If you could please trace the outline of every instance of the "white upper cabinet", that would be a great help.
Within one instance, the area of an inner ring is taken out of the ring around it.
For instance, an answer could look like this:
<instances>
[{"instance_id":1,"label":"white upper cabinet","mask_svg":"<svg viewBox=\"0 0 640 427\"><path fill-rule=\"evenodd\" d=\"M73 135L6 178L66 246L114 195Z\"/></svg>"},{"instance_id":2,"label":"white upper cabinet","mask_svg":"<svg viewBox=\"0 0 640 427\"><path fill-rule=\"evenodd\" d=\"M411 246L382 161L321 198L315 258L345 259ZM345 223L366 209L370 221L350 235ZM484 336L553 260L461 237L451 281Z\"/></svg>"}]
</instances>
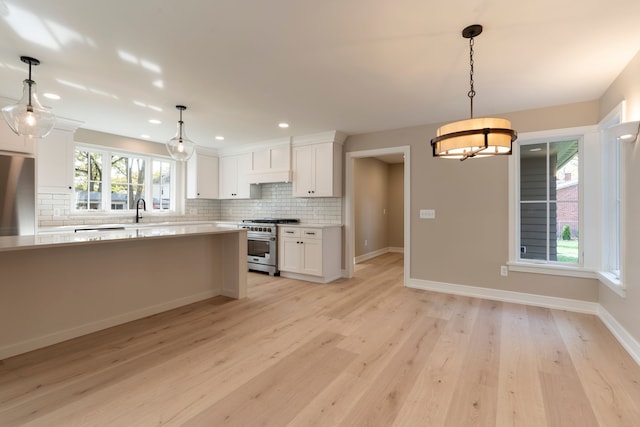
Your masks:
<instances>
[{"instance_id":1,"label":"white upper cabinet","mask_svg":"<svg viewBox=\"0 0 640 427\"><path fill-rule=\"evenodd\" d=\"M257 197L257 192L259 188L252 187L249 182L248 176L251 166L251 153L238 154L225 156L220 156L220 190L219 199L245 199Z\"/></svg>"},{"instance_id":2,"label":"white upper cabinet","mask_svg":"<svg viewBox=\"0 0 640 427\"><path fill-rule=\"evenodd\" d=\"M81 123L79 122L57 118L55 127L49 135L41 139L37 139L36 153L37 161L38 191L44 193L70 194L73 192L74 180L74 133Z\"/></svg>"},{"instance_id":3,"label":"white upper cabinet","mask_svg":"<svg viewBox=\"0 0 640 427\"><path fill-rule=\"evenodd\" d=\"M1 115L0 116L0 151L4 151L34 154L35 152L35 143L36 139L20 136L14 133Z\"/></svg>"},{"instance_id":4,"label":"white upper cabinet","mask_svg":"<svg viewBox=\"0 0 640 427\"><path fill-rule=\"evenodd\" d=\"M206 152L202 150L197 150L187 163L187 198L192 199L219 199L219 160L217 154L210 152Z\"/></svg>"},{"instance_id":5,"label":"white upper cabinet","mask_svg":"<svg viewBox=\"0 0 640 427\"><path fill-rule=\"evenodd\" d=\"M265 143L264 147L254 148L251 152L251 168L248 174L249 182L257 184L263 183L284 182L291 182L291 150L290 139L288 138L281 141Z\"/></svg>"},{"instance_id":6,"label":"white upper cabinet","mask_svg":"<svg viewBox=\"0 0 640 427\"><path fill-rule=\"evenodd\" d=\"M338 132L333 131L320 134L312 135L301 138L294 138L293 149L293 197L341 197L342 193L342 145L347 136Z\"/></svg>"}]
</instances>

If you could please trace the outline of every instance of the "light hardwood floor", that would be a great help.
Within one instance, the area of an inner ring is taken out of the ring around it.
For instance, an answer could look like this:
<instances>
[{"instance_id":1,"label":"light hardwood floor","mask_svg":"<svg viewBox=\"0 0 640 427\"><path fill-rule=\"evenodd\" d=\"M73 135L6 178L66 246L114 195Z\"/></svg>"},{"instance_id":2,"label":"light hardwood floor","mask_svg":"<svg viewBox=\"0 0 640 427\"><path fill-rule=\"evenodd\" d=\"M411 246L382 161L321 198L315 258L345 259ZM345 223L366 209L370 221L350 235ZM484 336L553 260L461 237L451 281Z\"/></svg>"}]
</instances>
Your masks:
<instances>
[{"instance_id":1,"label":"light hardwood floor","mask_svg":"<svg viewBox=\"0 0 640 427\"><path fill-rule=\"evenodd\" d=\"M123 325L0 362L0 426L224 426L608 426L640 426L640 369L595 316L409 289L402 287L402 254L387 254L356 266L356 278L320 285L250 273L249 299L237 301L219 297Z\"/></svg>"}]
</instances>

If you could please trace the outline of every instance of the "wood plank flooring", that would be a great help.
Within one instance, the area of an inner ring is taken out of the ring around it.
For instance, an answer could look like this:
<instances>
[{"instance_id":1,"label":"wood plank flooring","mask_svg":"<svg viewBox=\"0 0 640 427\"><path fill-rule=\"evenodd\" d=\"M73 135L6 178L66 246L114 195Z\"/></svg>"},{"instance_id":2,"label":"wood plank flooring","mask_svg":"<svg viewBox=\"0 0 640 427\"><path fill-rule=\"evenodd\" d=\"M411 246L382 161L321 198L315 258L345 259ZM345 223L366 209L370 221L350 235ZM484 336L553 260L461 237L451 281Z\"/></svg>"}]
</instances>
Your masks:
<instances>
[{"instance_id":1,"label":"wood plank flooring","mask_svg":"<svg viewBox=\"0 0 640 427\"><path fill-rule=\"evenodd\" d=\"M239 301L218 297L19 356L0 361L0 426L493 426L640 426L640 369L595 316L409 289L402 287L402 254L387 254L357 265L354 279L322 285L249 273L249 298Z\"/></svg>"}]
</instances>

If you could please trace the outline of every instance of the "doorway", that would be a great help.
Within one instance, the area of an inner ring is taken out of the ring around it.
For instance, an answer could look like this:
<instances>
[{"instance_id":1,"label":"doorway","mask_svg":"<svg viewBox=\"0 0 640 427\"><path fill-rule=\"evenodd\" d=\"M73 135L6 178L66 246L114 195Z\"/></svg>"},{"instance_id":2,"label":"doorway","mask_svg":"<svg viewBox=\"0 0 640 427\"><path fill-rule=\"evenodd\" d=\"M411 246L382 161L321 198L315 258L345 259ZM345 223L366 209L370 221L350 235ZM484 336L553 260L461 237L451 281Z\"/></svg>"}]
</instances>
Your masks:
<instances>
[{"instance_id":1,"label":"doorway","mask_svg":"<svg viewBox=\"0 0 640 427\"><path fill-rule=\"evenodd\" d=\"M403 230L404 272L404 286L408 285L410 272L410 146L404 146L353 152L346 153L346 161L345 170L346 174L345 185L346 194L345 199L345 257L344 261L346 276L352 278L356 256L356 206L358 186L363 184L356 182L355 169L355 163L357 159L364 159L371 158L378 159L386 163L404 162L403 185Z\"/></svg>"}]
</instances>

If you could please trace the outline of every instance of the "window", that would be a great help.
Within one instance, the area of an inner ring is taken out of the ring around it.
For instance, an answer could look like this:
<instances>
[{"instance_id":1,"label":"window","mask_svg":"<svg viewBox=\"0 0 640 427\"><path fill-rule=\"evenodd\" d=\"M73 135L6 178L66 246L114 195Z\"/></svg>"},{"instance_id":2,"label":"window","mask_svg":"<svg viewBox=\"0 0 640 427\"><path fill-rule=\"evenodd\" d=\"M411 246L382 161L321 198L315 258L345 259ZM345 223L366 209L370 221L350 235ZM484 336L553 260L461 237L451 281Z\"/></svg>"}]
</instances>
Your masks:
<instances>
[{"instance_id":1,"label":"window","mask_svg":"<svg viewBox=\"0 0 640 427\"><path fill-rule=\"evenodd\" d=\"M601 202L603 207L602 211L601 237L602 245L601 259L598 277L602 283L621 296L625 297L625 286L623 280L623 262L622 251L624 234L623 229L622 207L624 192L622 183L623 169L622 152L626 143L617 139L613 130L620 124L621 118L625 116L625 105L621 102L601 123L603 144L601 153L602 157L602 168L603 172Z\"/></svg>"},{"instance_id":2,"label":"window","mask_svg":"<svg viewBox=\"0 0 640 427\"><path fill-rule=\"evenodd\" d=\"M136 201L143 197L147 202L147 210L164 211L173 210L175 202L173 197L175 185L173 178L174 162L172 161L145 155L124 153L81 147L77 147L75 151L74 179L75 191L75 209L82 211L117 211L135 209Z\"/></svg>"},{"instance_id":3,"label":"window","mask_svg":"<svg viewBox=\"0 0 640 427\"><path fill-rule=\"evenodd\" d=\"M601 221L601 199L599 193L602 178L600 133L597 126L581 127L519 134L518 142L513 144L513 154L509 161L509 270L516 271L593 278L597 278L601 253L600 229Z\"/></svg>"},{"instance_id":4,"label":"window","mask_svg":"<svg viewBox=\"0 0 640 427\"><path fill-rule=\"evenodd\" d=\"M521 144L519 152L520 192L519 208L520 214L520 259L575 264L581 264L580 249L580 186L579 139L571 139L528 144Z\"/></svg>"},{"instance_id":5,"label":"window","mask_svg":"<svg viewBox=\"0 0 640 427\"><path fill-rule=\"evenodd\" d=\"M605 273L609 273L613 276L615 280L620 280L621 270L620 264L621 242L621 204L622 200L621 189L621 144L612 137L605 139L603 162L604 177L603 182L603 194L604 212L603 231L604 249L602 267Z\"/></svg>"}]
</instances>

